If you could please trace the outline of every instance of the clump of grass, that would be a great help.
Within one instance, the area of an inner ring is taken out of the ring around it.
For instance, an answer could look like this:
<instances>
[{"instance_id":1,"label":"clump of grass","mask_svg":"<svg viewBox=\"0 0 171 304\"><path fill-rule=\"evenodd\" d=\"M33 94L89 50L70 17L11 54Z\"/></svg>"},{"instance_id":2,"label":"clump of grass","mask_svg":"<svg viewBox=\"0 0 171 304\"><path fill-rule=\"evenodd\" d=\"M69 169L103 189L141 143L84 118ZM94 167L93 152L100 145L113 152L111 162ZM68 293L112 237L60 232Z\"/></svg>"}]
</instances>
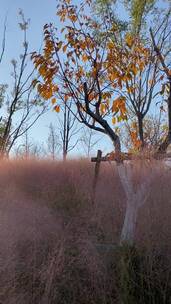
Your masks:
<instances>
[{"instance_id":1,"label":"clump of grass","mask_svg":"<svg viewBox=\"0 0 171 304\"><path fill-rule=\"evenodd\" d=\"M150 304L171 303L171 266L168 258L165 254L161 254L158 252L148 252L147 248L141 249L134 246L129 246L125 244L121 247L119 251L118 264L118 272L119 282L118 287L120 298L121 303L126 304L133 304L138 302L140 304Z\"/></svg>"}]
</instances>

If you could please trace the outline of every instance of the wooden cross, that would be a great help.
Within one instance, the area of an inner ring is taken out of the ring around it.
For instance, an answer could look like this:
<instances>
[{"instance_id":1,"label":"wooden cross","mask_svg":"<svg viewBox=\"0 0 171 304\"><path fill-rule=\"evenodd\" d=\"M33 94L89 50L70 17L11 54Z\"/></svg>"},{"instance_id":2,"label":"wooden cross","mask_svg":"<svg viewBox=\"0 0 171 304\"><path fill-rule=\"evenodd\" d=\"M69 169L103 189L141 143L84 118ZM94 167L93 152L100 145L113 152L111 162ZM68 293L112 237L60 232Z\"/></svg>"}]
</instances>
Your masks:
<instances>
[{"instance_id":1,"label":"wooden cross","mask_svg":"<svg viewBox=\"0 0 171 304\"><path fill-rule=\"evenodd\" d=\"M99 177L100 167L101 162L106 161L110 162L113 161L119 162L115 152L108 153L107 155L103 156L102 155L102 151L100 150L97 151L97 156L91 158L91 162L95 162L95 170L93 184L92 203L93 205L95 201L96 190L98 178ZM171 167L171 153L169 150L168 153L158 153L155 155L153 155L153 159L164 160L166 165ZM131 153L122 153L121 151L120 156L121 162L123 162L125 160L133 160L133 154ZM146 157L146 159L150 159L152 157L148 156L150 157Z\"/></svg>"},{"instance_id":2,"label":"wooden cross","mask_svg":"<svg viewBox=\"0 0 171 304\"><path fill-rule=\"evenodd\" d=\"M100 167L100 163L103 161L118 161L118 158L117 158L115 153L113 152L109 153L105 156L102 157L102 151L100 150L97 151L97 156L91 158L91 162L95 162L95 171L93 183L93 190L92 199L92 203L93 205L95 201L96 189L97 183L99 175ZM131 158L131 154L129 153L121 153L120 156L121 160L130 160Z\"/></svg>"}]
</instances>

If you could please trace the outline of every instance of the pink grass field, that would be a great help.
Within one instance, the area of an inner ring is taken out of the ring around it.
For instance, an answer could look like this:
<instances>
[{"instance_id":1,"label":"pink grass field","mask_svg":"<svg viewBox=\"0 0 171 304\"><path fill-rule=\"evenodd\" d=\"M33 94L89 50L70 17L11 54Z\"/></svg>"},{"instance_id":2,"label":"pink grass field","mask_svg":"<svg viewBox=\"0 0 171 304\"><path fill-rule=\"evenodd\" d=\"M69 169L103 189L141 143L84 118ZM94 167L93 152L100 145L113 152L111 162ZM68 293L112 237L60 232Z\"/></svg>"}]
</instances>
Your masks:
<instances>
[{"instance_id":1,"label":"pink grass field","mask_svg":"<svg viewBox=\"0 0 171 304\"><path fill-rule=\"evenodd\" d=\"M151 170L155 170L155 177L152 182L146 203L140 210L136 228L136 234L135 245L140 251L145 249L151 276L149 280L149 300L145 302L132 302L121 300L121 292L118 283L117 261L118 256L114 248L118 245L124 217L126 199L114 164L105 163L101 165L100 174L97 186L95 205L91 202L94 171L94 165L88 160L70 160L65 163L48 161L34 160L25 161L21 160L1 161L0 166L0 304L56 303L60 304L117 303L159 303L152 300L151 293L154 298L154 279L157 288L163 279L163 273L170 279L171 263L166 265L167 273L164 266L157 262L157 273L153 264L157 256L164 256L165 261L170 259L171 247L171 171L166 169L160 164L152 161L146 165L146 169L142 170L142 161L134 162L134 186L138 188L142 180L146 179ZM167 288L162 288L163 297L160 303L167 303Z\"/></svg>"}]
</instances>

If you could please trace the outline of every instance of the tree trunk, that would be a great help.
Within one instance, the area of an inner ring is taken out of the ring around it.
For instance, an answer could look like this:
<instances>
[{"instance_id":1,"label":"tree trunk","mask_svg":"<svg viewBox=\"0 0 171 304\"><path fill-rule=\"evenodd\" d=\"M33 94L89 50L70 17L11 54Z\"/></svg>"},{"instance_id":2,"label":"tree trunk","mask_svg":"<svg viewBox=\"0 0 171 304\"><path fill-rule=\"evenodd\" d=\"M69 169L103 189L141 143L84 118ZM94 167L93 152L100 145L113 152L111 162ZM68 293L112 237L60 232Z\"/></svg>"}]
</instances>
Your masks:
<instances>
[{"instance_id":1,"label":"tree trunk","mask_svg":"<svg viewBox=\"0 0 171 304\"><path fill-rule=\"evenodd\" d=\"M67 157L67 152L64 148L63 153L63 161L66 161Z\"/></svg>"},{"instance_id":2,"label":"tree trunk","mask_svg":"<svg viewBox=\"0 0 171 304\"><path fill-rule=\"evenodd\" d=\"M167 148L171 142L171 76L169 79L169 94L167 102L168 104L168 134L164 141L163 142L160 146L158 150L159 154L160 152L162 153L166 152Z\"/></svg>"},{"instance_id":3,"label":"tree trunk","mask_svg":"<svg viewBox=\"0 0 171 304\"><path fill-rule=\"evenodd\" d=\"M131 246L134 242L135 238L135 231L138 214L138 212L140 208L145 202L147 198L148 194L149 187L151 182L151 176L142 183L141 184L136 191L133 187L133 183L132 179L133 169L131 164L126 165L122 164L121 164L117 166L120 179L122 185L125 192L126 198L126 210L120 238L120 243L127 243Z\"/></svg>"},{"instance_id":4,"label":"tree trunk","mask_svg":"<svg viewBox=\"0 0 171 304\"><path fill-rule=\"evenodd\" d=\"M126 211L123 225L121 233L120 243L128 242L130 245L133 245L135 237L136 223L137 222L138 210L137 202L133 199L132 201L128 200L127 199L126 207Z\"/></svg>"},{"instance_id":5,"label":"tree trunk","mask_svg":"<svg viewBox=\"0 0 171 304\"><path fill-rule=\"evenodd\" d=\"M144 137L143 122L143 117L141 113L137 115L138 119L138 123L139 137L141 141L141 144L142 148L143 148L145 144L144 141Z\"/></svg>"},{"instance_id":6,"label":"tree trunk","mask_svg":"<svg viewBox=\"0 0 171 304\"><path fill-rule=\"evenodd\" d=\"M114 135L113 137L112 134L108 134L113 143L116 156L117 162L118 164L122 163L121 156L121 146L119 136L116 137L116 135L113 131Z\"/></svg>"}]
</instances>

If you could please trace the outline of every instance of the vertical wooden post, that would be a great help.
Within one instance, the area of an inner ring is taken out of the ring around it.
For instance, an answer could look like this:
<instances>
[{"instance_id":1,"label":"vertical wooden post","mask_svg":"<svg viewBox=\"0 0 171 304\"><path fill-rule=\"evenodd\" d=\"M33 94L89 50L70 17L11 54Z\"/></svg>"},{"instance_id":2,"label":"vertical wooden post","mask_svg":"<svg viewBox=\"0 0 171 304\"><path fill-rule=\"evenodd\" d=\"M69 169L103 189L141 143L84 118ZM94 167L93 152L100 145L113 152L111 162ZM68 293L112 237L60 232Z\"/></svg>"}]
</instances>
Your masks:
<instances>
[{"instance_id":1,"label":"vertical wooden post","mask_svg":"<svg viewBox=\"0 0 171 304\"><path fill-rule=\"evenodd\" d=\"M102 151L100 150L98 150L97 155L97 157L95 167L95 171L93 183L93 187L92 200L92 204L96 203L95 202L96 188L99 174L100 168L100 164L102 155Z\"/></svg>"}]
</instances>

